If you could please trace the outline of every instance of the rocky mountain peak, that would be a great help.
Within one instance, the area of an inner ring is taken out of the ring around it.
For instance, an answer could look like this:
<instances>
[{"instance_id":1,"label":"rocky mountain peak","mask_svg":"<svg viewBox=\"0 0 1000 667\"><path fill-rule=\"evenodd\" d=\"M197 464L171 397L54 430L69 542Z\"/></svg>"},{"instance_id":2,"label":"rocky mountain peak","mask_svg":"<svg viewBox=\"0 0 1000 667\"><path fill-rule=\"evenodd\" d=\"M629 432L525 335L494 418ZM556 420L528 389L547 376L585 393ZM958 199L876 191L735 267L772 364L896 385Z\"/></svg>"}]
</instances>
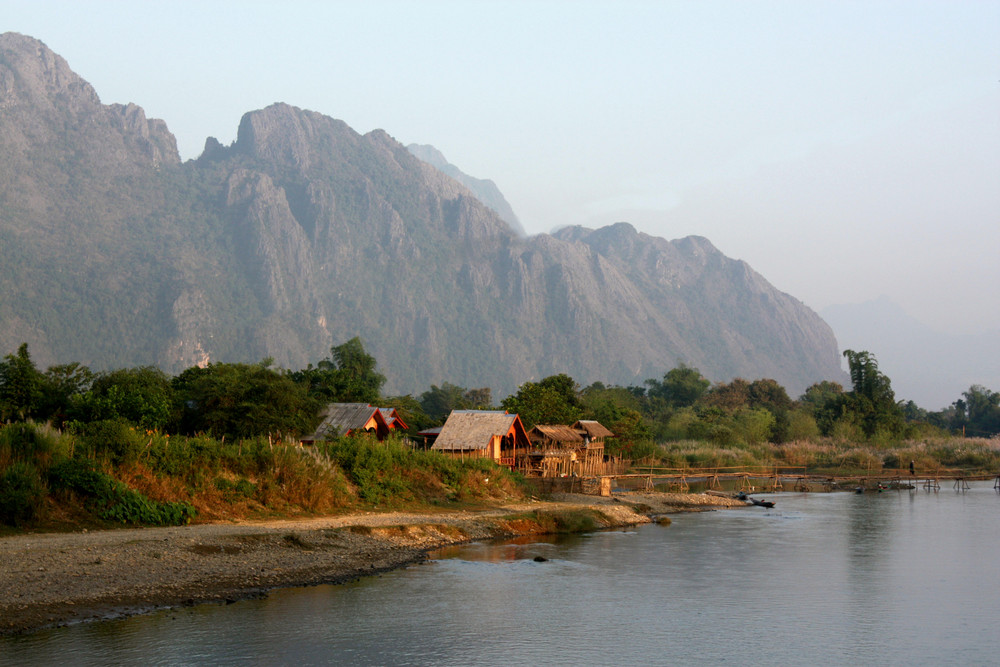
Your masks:
<instances>
[{"instance_id":1,"label":"rocky mountain peak","mask_svg":"<svg viewBox=\"0 0 1000 667\"><path fill-rule=\"evenodd\" d=\"M98 109L100 101L93 87L73 72L63 58L52 51L40 40L17 33L8 32L0 35L0 91L3 95L0 104L5 110L17 104L30 105L34 110L62 107L64 111L75 114Z\"/></svg>"},{"instance_id":2,"label":"rocky mountain peak","mask_svg":"<svg viewBox=\"0 0 1000 667\"><path fill-rule=\"evenodd\" d=\"M180 160L176 139L168 129L166 123L159 119L147 119L144 110L133 102L126 105L113 104L108 107L110 117L120 122L120 128L124 136L128 137L139 151L151 160L154 166L159 166L163 164L179 164Z\"/></svg>"},{"instance_id":3,"label":"rocky mountain peak","mask_svg":"<svg viewBox=\"0 0 1000 667\"><path fill-rule=\"evenodd\" d=\"M57 145L75 143L77 152L85 153L85 159L101 161L115 172L133 160L150 163L155 167L180 162L175 138L162 120L147 119L142 108L132 103L104 106L92 86L72 71L66 61L38 40L16 33L0 34L0 106L9 118L7 140L27 151L42 144Z\"/></svg>"},{"instance_id":4,"label":"rocky mountain peak","mask_svg":"<svg viewBox=\"0 0 1000 667\"><path fill-rule=\"evenodd\" d=\"M316 152L330 149L333 141L346 141L355 145L361 137L341 121L283 103L275 103L263 109L246 113L241 120L234 147L238 152L275 165L292 166L303 171L309 170L313 164Z\"/></svg>"}]
</instances>

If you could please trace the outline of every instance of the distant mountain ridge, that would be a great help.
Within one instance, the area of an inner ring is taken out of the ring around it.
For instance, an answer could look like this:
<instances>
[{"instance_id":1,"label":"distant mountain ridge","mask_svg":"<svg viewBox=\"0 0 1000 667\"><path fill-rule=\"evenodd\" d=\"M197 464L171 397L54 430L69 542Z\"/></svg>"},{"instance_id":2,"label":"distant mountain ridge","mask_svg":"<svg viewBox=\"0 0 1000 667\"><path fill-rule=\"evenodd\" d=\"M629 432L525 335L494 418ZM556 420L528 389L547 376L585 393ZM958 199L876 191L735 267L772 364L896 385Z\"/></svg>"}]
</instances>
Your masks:
<instances>
[{"instance_id":1,"label":"distant mountain ridge","mask_svg":"<svg viewBox=\"0 0 1000 667\"><path fill-rule=\"evenodd\" d=\"M703 238L664 240L641 234L625 222L596 230L574 227L526 239L461 183L416 156L381 129L361 136L341 121L281 103L244 114L232 146L209 138L199 159L180 164L175 142L162 121L146 119L139 106L102 105L93 89L38 40L8 32L0 40L0 350L12 350L24 340L40 365L75 360L99 368L155 364L171 373L210 361L255 361L269 356L285 368L301 368L326 356L331 346L358 334L378 360L391 392L418 392L446 381L507 395L521 382L564 371L580 382L640 383L685 361L713 379L773 377L795 394L817 380L842 378L837 344L827 323L797 300L776 290L745 263L727 258Z\"/></svg>"},{"instance_id":2,"label":"distant mountain ridge","mask_svg":"<svg viewBox=\"0 0 1000 667\"><path fill-rule=\"evenodd\" d=\"M480 201L499 215L520 236L526 236L524 229L514 211L502 193L493 181L488 179L480 179L466 174L456 166L448 162L444 155L434 147L429 145L409 144L406 149L423 161L438 169L468 188Z\"/></svg>"}]
</instances>

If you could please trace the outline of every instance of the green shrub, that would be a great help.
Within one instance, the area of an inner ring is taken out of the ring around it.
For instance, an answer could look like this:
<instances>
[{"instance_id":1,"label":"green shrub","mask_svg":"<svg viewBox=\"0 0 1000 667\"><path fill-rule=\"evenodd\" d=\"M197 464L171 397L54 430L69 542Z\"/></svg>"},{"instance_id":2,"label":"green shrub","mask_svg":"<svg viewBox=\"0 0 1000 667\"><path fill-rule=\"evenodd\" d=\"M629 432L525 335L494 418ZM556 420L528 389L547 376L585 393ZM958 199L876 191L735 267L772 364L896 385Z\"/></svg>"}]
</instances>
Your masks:
<instances>
[{"instance_id":1,"label":"green shrub","mask_svg":"<svg viewBox=\"0 0 1000 667\"><path fill-rule=\"evenodd\" d=\"M626 453L632 461L657 460L661 460L663 456L663 449L659 446L648 440L632 442L630 449Z\"/></svg>"},{"instance_id":2,"label":"green shrub","mask_svg":"<svg viewBox=\"0 0 1000 667\"><path fill-rule=\"evenodd\" d=\"M67 443L69 439L62 436L51 427L30 422L17 422L0 427L0 466L17 461L28 462L44 470L57 458L66 455L68 450Z\"/></svg>"},{"instance_id":3,"label":"green shrub","mask_svg":"<svg viewBox=\"0 0 1000 667\"><path fill-rule=\"evenodd\" d=\"M788 437L789 441L814 440L818 438L820 434L820 430L814 417L806 412L798 410L790 412L789 419Z\"/></svg>"},{"instance_id":4,"label":"green shrub","mask_svg":"<svg viewBox=\"0 0 1000 667\"><path fill-rule=\"evenodd\" d=\"M86 497L91 510L104 520L129 524L152 525L178 525L190 522L195 515L195 509L187 503L153 501L103 472L97 469L94 462L86 459L68 459L53 465L49 472L49 481L52 488L70 490Z\"/></svg>"},{"instance_id":5,"label":"green shrub","mask_svg":"<svg viewBox=\"0 0 1000 667\"><path fill-rule=\"evenodd\" d=\"M408 453L397 440L388 440L378 443L363 437L348 437L339 440L327 449L328 454L341 468L350 480L358 489L358 494L364 501L375 504L393 499L405 500L410 498L410 486L401 473L400 464L406 460Z\"/></svg>"},{"instance_id":6,"label":"green shrub","mask_svg":"<svg viewBox=\"0 0 1000 667\"><path fill-rule=\"evenodd\" d=\"M400 438L391 437L381 443L365 437L349 437L327 442L316 443L316 452L337 465L356 488L358 496L367 503L380 504L416 501L439 503L444 501L469 500L505 493L519 494L519 483L507 469L497 466L492 459L479 457L462 460L433 451L412 450Z\"/></svg>"},{"instance_id":7,"label":"green shrub","mask_svg":"<svg viewBox=\"0 0 1000 667\"><path fill-rule=\"evenodd\" d=\"M173 502L167 502L163 503L152 500L118 482L114 501L101 514L101 518L126 524L149 525L180 525L188 523L195 515L194 508L187 503Z\"/></svg>"},{"instance_id":8,"label":"green shrub","mask_svg":"<svg viewBox=\"0 0 1000 667\"><path fill-rule=\"evenodd\" d=\"M124 420L99 420L86 424L74 423L73 428L81 437L81 445L88 456L95 458L107 458L111 463L118 465L136 461L143 448L144 442L134 428Z\"/></svg>"},{"instance_id":9,"label":"green shrub","mask_svg":"<svg viewBox=\"0 0 1000 667\"><path fill-rule=\"evenodd\" d=\"M602 528L600 516L594 509L572 509L570 510L544 511L536 510L510 516L510 520L526 520L536 524L543 532L551 534L565 534L591 532Z\"/></svg>"},{"instance_id":10,"label":"green shrub","mask_svg":"<svg viewBox=\"0 0 1000 667\"><path fill-rule=\"evenodd\" d=\"M0 522L8 525L20 527L32 523L41 513L45 496L45 490L37 470L31 463L20 461L8 467L0 477Z\"/></svg>"},{"instance_id":11,"label":"green shrub","mask_svg":"<svg viewBox=\"0 0 1000 667\"><path fill-rule=\"evenodd\" d=\"M220 477L215 480L214 484L217 490L229 496L243 497L248 499L253 498L257 491L257 486L245 478L240 478L234 482L222 477Z\"/></svg>"}]
</instances>

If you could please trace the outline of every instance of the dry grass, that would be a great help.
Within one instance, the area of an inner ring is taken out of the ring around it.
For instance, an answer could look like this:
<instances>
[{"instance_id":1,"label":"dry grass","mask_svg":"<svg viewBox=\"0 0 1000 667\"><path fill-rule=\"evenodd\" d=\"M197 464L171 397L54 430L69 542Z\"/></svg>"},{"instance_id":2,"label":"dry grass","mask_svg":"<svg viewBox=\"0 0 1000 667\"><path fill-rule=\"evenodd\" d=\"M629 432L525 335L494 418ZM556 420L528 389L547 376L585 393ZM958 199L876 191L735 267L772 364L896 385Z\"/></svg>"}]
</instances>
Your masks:
<instances>
[{"instance_id":1,"label":"dry grass","mask_svg":"<svg viewBox=\"0 0 1000 667\"><path fill-rule=\"evenodd\" d=\"M660 455L654 465L675 468L711 468L740 467L753 468L786 466L806 468L810 471L847 474L872 473L887 471L907 471L911 460L920 471L962 470L970 474L991 474L1000 471L1000 439L938 437L892 443L867 442L856 439L831 437L814 440L801 440L782 444L724 447L701 441L679 441L662 445Z\"/></svg>"}]
</instances>

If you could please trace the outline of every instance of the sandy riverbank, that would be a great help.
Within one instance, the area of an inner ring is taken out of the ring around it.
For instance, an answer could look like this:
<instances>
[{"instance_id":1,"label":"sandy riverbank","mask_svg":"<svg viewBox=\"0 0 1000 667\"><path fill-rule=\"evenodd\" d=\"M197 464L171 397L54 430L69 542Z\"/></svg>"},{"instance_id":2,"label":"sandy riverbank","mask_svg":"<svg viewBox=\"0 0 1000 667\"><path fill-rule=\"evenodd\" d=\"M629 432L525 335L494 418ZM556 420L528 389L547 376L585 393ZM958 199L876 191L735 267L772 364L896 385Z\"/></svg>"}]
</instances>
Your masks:
<instances>
[{"instance_id":1,"label":"sandy riverbank","mask_svg":"<svg viewBox=\"0 0 1000 667\"><path fill-rule=\"evenodd\" d=\"M549 502L523 503L479 511L446 511L438 513L375 512L294 520L206 524L178 527L19 535L0 539L0 634L25 632L49 626L140 613L154 609L207 602L225 602L261 595L274 588L344 582L423 560L430 549L469 541L511 537L539 532L538 526L522 517L525 512L553 513L576 509L593 508L601 526L608 528L647 523L651 514L742 505L739 501L698 494L625 493L610 499L565 495Z\"/></svg>"}]
</instances>

